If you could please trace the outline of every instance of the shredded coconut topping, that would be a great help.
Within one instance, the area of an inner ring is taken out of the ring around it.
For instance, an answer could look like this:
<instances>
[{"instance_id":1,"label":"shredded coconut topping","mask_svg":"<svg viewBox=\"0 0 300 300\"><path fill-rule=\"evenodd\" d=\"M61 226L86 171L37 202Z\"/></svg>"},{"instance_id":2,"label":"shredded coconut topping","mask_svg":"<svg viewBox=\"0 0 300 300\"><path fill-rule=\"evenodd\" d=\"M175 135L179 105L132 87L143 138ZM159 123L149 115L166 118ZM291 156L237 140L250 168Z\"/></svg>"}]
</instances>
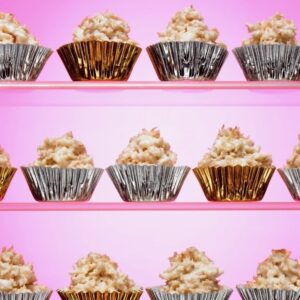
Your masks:
<instances>
[{"instance_id":1,"label":"shredded coconut topping","mask_svg":"<svg viewBox=\"0 0 300 300\"><path fill-rule=\"evenodd\" d=\"M296 32L297 30L295 24L292 20L288 20L283 17L280 13L276 13L274 16L264 21L259 22L254 24L247 24L248 32L252 35L250 39L244 41L243 43L244 45L263 44L279 44L277 43L285 44L289 44L293 45L297 44L296 37Z\"/></svg>"},{"instance_id":2,"label":"shredded coconut topping","mask_svg":"<svg viewBox=\"0 0 300 300\"><path fill-rule=\"evenodd\" d=\"M292 155L287 161L286 167L289 168L300 168L300 133L298 136L298 143L295 147L293 151Z\"/></svg>"},{"instance_id":3,"label":"shredded coconut topping","mask_svg":"<svg viewBox=\"0 0 300 300\"><path fill-rule=\"evenodd\" d=\"M7 293L27 293L47 291L46 287L36 284L36 277L34 273L32 264L25 264L23 256L14 252L13 247L9 248L4 247L0 253L0 291Z\"/></svg>"},{"instance_id":4,"label":"shredded coconut topping","mask_svg":"<svg viewBox=\"0 0 300 300\"><path fill-rule=\"evenodd\" d=\"M88 253L88 256L78 260L71 273L71 284L67 290L73 292L96 292L98 291L102 293L107 292L136 292L141 291L141 288L136 285L127 275L118 270L118 265L110 259L107 255L103 255L96 253Z\"/></svg>"},{"instance_id":5,"label":"shredded coconut topping","mask_svg":"<svg viewBox=\"0 0 300 300\"><path fill-rule=\"evenodd\" d=\"M14 16L14 15L8 13L4 13L0 12L0 44L32 44L37 46L38 42L34 36L30 34L30 33L26 27L21 25Z\"/></svg>"},{"instance_id":6,"label":"shredded coconut topping","mask_svg":"<svg viewBox=\"0 0 300 300\"><path fill-rule=\"evenodd\" d=\"M149 131L144 128L138 135L131 138L128 145L122 152L119 156L116 162L118 164L127 164L150 165L156 165L175 166L177 159L177 155L171 151L170 146L160 135L160 131L155 128Z\"/></svg>"},{"instance_id":7,"label":"shredded coconut topping","mask_svg":"<svg viewBox=\"0 0 300 300\"><path fill-rule=\"evenodd\" d=\"M10 168L11 166L11 165L10 161L9 156L1 146L0 147L0 167L5 168Z\"/></svg>"},{"instance_id":8,"label":"shredded coconut topping","mask_svg":"<svg viewBox=\"0 0 300 300\"><path fill-rule=\"evenodd\" d=\"M86 17L82 22L76 29L73 34L73 42L92 41L110 41L128 43L136 45L137 43L129 38L130 27L127 22L115 15L111 12L107 11L107 12L97 14L92 17Z\"/></svg>"},{"instance_id":9,"label":"shredded coconut topping","mask_svg":"<svg viewBox=\"0 0 300 300\"><path fill-rule=\"evenodd\" d=\"M199 167L217 167L234 166L238 165L243 166L259 166L268 167L272 166L272 160L271 156L260 153L260 147L254 147L254 142L250 138L243 135L238 127L232 128L226 128L223 126L219 132L217 137L213 144L213 145L209 152L205 154L202 160L198 164Z\"/></svg>"},{"instance_id":10,"label":"shredded coconut topping","mask_svg":"<svg viewBox=\"0 0 300 300\"><path fill-rule=\"evenodd\" d=\"M31 165L38 166L48 167L65 168L94 168L93 160L87 153L85 146L79 141L73 138L72 132L67 132L64 136L57 138L49 139L51 138L46 138L41 146L38 147L38 159Z\"/></svg>"},{"instance_id":11,"label":"shredded coconut topping","mask_svg":"<svg viewBox=\"0 0 300 300\"><path fill-rule=\"evenodd\" d=\"M221 46L226 47L225 45L216 41L219 35L217 28L209 29L205 23L204 18L192 7L194 6L189 6L181 11L176 13L169 23L165 32L161 33L158 33L161 42L174 41L196 41L217 44Z\"/></svg>"},{"instance_id":12,"label":"shredded coconut topping","mask_svg":"<svg viewBox=\"0 0 300 300\"><path fill-rule=\"evenodd\" d=\"M170 263L170 267L159 276L166 281L166 285L164 286L164 290L171 293L177 293L181 294L194 293L208 292L221 290L223 287L219 283L218 277L224 273L214 265L213 261L208 258L204 253L193 247L191 247L180 253L175 252L173 256L169 258Z\"/></svg>"},{"instance_id":13,"label":"shredded coconut topping","mask_svg":"<svg viewBox=\"0 0 300 300\"><path fill-rule=\"evenodd\" d=\"M273 250L271 255L258 266L256 275L252 281L246 283L246 287L251 288L267 288L271 289L292 290L300 290L300 261L290 258L290 251L285 249L279 250Z\"/></svg>"}]
</instances>

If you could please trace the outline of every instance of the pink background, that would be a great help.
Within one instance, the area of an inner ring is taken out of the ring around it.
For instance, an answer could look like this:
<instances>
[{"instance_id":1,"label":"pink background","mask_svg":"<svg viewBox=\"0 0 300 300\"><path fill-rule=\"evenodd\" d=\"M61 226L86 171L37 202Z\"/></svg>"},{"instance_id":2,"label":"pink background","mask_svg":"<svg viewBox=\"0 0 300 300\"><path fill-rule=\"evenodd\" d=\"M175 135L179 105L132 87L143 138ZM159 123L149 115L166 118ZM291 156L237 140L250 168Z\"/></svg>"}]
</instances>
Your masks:
<instances>
[{"instance_id":1,"label":"pink background","mask_svg":"<svg viewBox=\"0 0 300 300\"><path fill-rule=\"evenodd\" d=\"M163 135L178 155L178 164L194 167L212 143L218 130L223 123L229 126L239 125L266 153L272 153L275 167L282 166L296 144L300 109L297 103L300 92L226 91L187 92L137 91L118 92L76 91L2 91L0 99L2 106L0 112L2 123L0 130L1 144L10 154L14 166L26 165L36 158L36 148L46 136L58 136L72 129L76 138L83 141L95 161L96 166L103 167L113 164L120 151L125 147L129 138L143 128L159 127ZM120 268L144 287L161 284L157 275L168 266L167 258L176 250L180 251L192 245L204 250L225 271L221 282L231 287L250 279L258 263L268 255L272 248L287 248L292 250L295 257L299 257L300 243L296 233L300 223L299 212L169 212L62 212L34 213L22 212L0 213L1 245L15 245L16 250L24 255L26 260L33 263L40 283L45 284L54 289L66 286L69 280L68 273L76 260L90 251L97 251L108 254L120 264ZM298 1L272 1L206 0L200 1L90 1L53 0L45 2L30 0L20 1L1 1L1 11L11 12L35 34L42 44L53 49L71 41L72 32L84 17L109 8L128 21L132 29L132 38L138 41L143 48L157 41L156 32L163 30L174 12L192 3L204 16L209 26L214 26L220 29L220 39L225 42L230 50L247 37L245 23L261 20L279 11L299 24ZM32 198L20 171L18 171L5 198L5 202L33 202ZM58 56L54 52L38 80L70 80ZM194 202L206 200L194 176L190 173L177 201ZM290 195L276 172L263 201L292 201ZM105 173L91 201L122 201ZM158 80L144 50L132 74L131 80ZM219 80L245 80L231 52L220 74ZM168 98L179 105L169 107L143 106L151 101L156 104L168 104ZM196 105L210 102L212 106L203 107ZM182 107L182 99L186 99L188 106ZM130 106L122 105L122 99ZM233 299L239 299L235 292ZM224 105L214 106L224 101Z\"/></svg>"}]
</instances>

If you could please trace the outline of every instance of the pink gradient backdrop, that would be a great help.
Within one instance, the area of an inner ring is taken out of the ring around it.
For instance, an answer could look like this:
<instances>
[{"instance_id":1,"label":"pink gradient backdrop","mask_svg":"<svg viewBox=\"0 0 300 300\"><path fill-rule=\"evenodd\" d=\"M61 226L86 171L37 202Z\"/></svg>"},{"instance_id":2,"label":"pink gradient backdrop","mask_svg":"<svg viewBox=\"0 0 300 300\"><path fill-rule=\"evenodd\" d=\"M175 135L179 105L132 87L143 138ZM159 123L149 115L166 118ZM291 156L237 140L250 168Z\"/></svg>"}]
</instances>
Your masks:
<instances>
[{"instance_id":1,"label":"pink gradient backdrop","mask_svg":"<svg viewBox=\"0 0 300 300\"><path fill-rule=\"evenodd\" d=\"M221 282L232 287L247 280L254 274L257 263L267 256L272 248L290 248L296 257L300 253L300 242L296 231L300 224L299 212L92 212L0 213L0 227L1 245L15 245L16 250L24 254L26 260L33 262L40 282L54 289L65 286L68 282L68 273L76 260L91 250L106 253L119 262L122 269L143 286L160 285L158 274L167 267L167 258L173 251L194 245L204 250L225 272ZM272 154L276 166L282 166L296 142L300 107L265 106L257 107L125 107L98 106L84 107L86 99L88 104L97 104L97 99L119 103L124 99L140 99L142 106L144 100L152 99L157 104L167 98L187 99L187 103L194 104L200 99L228 102L228 96L235 104L240 100L244 105L250 102L276 99L276 104L297 103L300 92L252 92L244 91L175 93L161 92L53 92L2 92L0 116L3 124L0 128L1 143L9 153L15 166L26 165L35 159L37 145L47 136L56 136L70 130L85 143L97 166L106 167L113 162L130 137L143 127L158 126L179 156L178 163L195 166L212 142L221 124L238 125L260 145L263 151ZM43 2L36 0L20 1L2 1L0 10L14 13L22 23L26 23L43 45L55 49L61 45L70 42L73 29L84 17L106 9L111 10L128 20L132 29L132 37L144 47L157 41L156 32L163 30L174 12L192 3L205 17L209 25L219 27L221 39L228 45L229 51L247 37L244 24L268 17L276 11L280 11L300 25L297 1L245 1L233 0L221 1L213 0L193 1L88 1L54 0ZM4 202L33 201L20 170L17 172ZM70 80L55 52L38 80ZM192 173L190 173L177 201L205 201L204 196ZM156 76L144 50L132 74L131 80L156 80ZM293 201L276 172L264 201ZM121 201L105 173L91 201ZM244 80L243 76L231 52L220 74L219 80ZM27 106L33 104L76 104L76 107L49 107ZM238 299L236 292L232 299Z\"/></svg>"}]
</instances>

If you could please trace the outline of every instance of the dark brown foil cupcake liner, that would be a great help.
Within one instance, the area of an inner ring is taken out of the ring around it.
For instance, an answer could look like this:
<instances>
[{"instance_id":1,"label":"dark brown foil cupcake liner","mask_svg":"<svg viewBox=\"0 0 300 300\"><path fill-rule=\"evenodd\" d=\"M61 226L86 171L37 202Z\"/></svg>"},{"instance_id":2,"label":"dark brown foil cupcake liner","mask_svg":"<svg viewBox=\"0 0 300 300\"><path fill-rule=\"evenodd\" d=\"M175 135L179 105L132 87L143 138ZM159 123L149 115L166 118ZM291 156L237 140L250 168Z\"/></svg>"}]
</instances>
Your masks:
<instances>
[{"instance_id":1,"label":"dark brown foil cupcake liner","mask_svg":"<svg viewBox=\"0 0 300 300\"><path fill-rule=\"evenodd\" d=\"M242 285L237 285L237 289L240 295L243 300L299 300L300 298L300 291L288 290L273 289L265 288L248 288Z\"/></svg>"},{"instance_id":2,"label":"dark brown foil cupcake liner","mask_svg":"<svg viewBox=\"0 0 300 300\"><path fill-rule=\"evenodd\" d=\"M132 44L119 42L93 41L88 41L86 42L77 42L68 44L60 47L57 51L70 76L73 81L92 80L110 80L127 81L136 62L142 50L142 49Z\"/></svg>"},{"instance_id":3,"label":"dark brown foil cupcake liner","mask_svg":"<svg viewBox=\"0 0 300 300\"><path fill-rule=\"evenodd\" d=\"M0 291L0 300L49 300L52 293L53 292L49 290L49 291L38 292L34 292L30 293L29 292L21 293L16 293L12 292L10 293Z\"/></svg>"},{"instance_id":4,"label":"dark brown foil cupcake liner","mask_svg":"<svg viewBox=\"0 0 300 300\"><path fill-rule=\"evenodd\" d=\"M17 44L0 44L0 80L9 80L28 81L32 81L36 80L43 68L46 62L52 53L52 50L50 49L35 45Z\"/></svg>"},{"instance_id":5,"label":"dark brown foil cupcake liner","mask_svg":"<svg viewBox=\"0 0 300 300\"><path fill-rule=\"evenodd\" d=\"M224 167L198 167L193 169L194 172L202 188L207 200L212 201L258 201L263 198L275 169L274 167L269 167L228 166Z\"/></svg>"},{"instance_id":6,"label":"dark brown foil cupcake liner","mask_svg":"<svg viewBox=\"0 0 300 300\"><path fill-rule=\"evenodd\" d=\"M34 167L21 167L26 180L33 196L35 200L40 201L86 201L90 199L95 189L104 170L99 168L85 169L60 168L42 167Z\"/></svg>"},{"instance_id":7,"label":"dark brown foil cupcake liner","mask_svg":"<svg viewBox=\"0 0 300 300\"><path fill-rule=\"evenodd\" d=\"M107 168L107 171L112 181L123 200L127 202L162 201L171 201L175 200L179 193L186 177L190 169L189 167L169 167L158 165L115 165Z\"/></svg>"},{"instance_id":8,"label":"dark brown foil cupcake liner","mask_svg":"<svg viewBox=\"0 0 300 300\"><path fill-rule=\"evenodd\" d=\"M57 290L57 292L62 300L139 300L142 294L142 289L141 291L133 292L110 292L112 293L107 292L103 293L99 292L80 292L76 293L74 292L61 290Z\"/></svg>"},{"instance_id":9,"label":"dark brown foil cupcake liner","mask_svg":"<svg viewBox=\"0 0 300 300\"><path fill-rule=\"evenodd\" d=\"M17 170L16 168L6 167L0 167L0 201L4 199L6 193L12 179Z\"/></svg>"},{"instance_id":10,"label":"dark brown foil cupcake liner","mask_svg":"<svg viewBox=\"0 0 300 300\"><path fill-rule=\"evenodd\" d=\"M217 45L195 41L179 42L173 41L175 42L161 42L147 47L147 51L158 77L161 81L182 80L214 80L216 79L225 60L229 52L224 48Z\"/></svg>"},{"instance_id":11,"label":"dark brown foil cupcake liner","mask_svg":"<svg viewBox=\"0 0 300 300\"><path fill-rule=\"evenodd\" d=\"M286 168L282 169L278 169L278 171L286 185L288 189L294 200L300 200L300 168Z\"/></svg>"},{"instance_id":12,"label":"dark brown foil cupcake liner","mask_svg":"<svg viewBox=\"0 0 300 300\"><path fill-rule=\"evenodd\" d=\"M219 291L208 292L206 293L184 294L180 294L167 292L162 289L162 287L155 287L151 288L147 288L146 290L151 300L225 300L229 299L229 298L232 293L232 289L223 289Z\"/></svg>"},{"instance_id":13,"label":"dark brown foil cupcake liner","mask_svg":"<svg viewBox=\"0 0 300 300\"><path fill-rule=\"evenodd\" d=\"M296 81L300 80L300 46L280 44L274 44L270 45L255 45L239 47L234 49L233 52L248 81L277 80L287 80Z\"/></svg>"}]
</instances>

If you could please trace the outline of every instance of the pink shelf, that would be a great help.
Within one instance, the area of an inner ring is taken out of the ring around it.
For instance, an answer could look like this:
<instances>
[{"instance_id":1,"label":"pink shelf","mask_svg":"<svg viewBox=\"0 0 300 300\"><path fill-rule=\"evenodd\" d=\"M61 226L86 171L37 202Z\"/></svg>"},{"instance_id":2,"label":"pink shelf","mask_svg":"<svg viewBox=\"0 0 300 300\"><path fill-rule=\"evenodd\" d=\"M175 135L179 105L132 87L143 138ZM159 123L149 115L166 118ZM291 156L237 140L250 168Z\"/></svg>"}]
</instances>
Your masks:
<instances>
[{"instance_id":1,"label":"pink shelf","mask_svg":"<svg viewBox=\"0 0 300 300\"><path fill-rule=\"evenodd\" d=\"M163 82L155 81L151 82L143 81L113 82L99 82L95 81L89 82L25 82L16 82L1 82L0 86L0 90L45 90L43 89L52 90L271 90L300 90L300 82L280 81L253 82L241 81L217 81L213 82L207 81L197 81Z\"/></svg>"},{"instance_id":2,"label":"pink shelf","mask_svg":"<svg viewBox=\"0 0 300 300\"><path fill-rule=\"evenodd\" d=\"M39 202L25 203L8 203L2 202L0 205L0 211L287 211L300 210L300 202L257 202L231 203L227 202L219 203L210 202L188 203L177 202L161 203L126 203L122 202L118 203L92 202L72 203L68 202L62 203L43 203Z\"/></svg>"}]
</instances>

